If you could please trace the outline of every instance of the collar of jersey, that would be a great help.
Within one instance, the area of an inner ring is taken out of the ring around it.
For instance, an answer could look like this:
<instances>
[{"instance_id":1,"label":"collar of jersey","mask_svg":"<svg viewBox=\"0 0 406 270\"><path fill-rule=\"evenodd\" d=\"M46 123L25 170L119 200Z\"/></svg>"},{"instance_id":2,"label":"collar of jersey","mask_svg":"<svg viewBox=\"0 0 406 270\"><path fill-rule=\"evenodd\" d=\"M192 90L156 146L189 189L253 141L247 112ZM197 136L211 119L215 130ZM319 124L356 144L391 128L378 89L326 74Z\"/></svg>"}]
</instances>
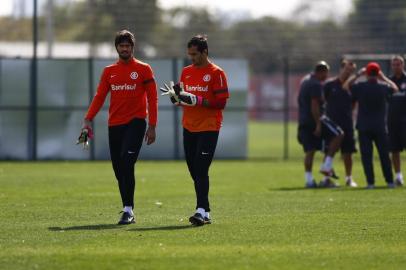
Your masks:
<instances>
[{"instance_id":1,"label":"collar of jersey","mask_svg":"<svg viewBox=\"0 0 406 270\"><path fill-rule=\"evenodd\" d=\"M126 65L131 64L136 62L136 60L133 56L131 60L129 63L125 63L124 61L119 58L117 62L117 64L124 65Z\"/></svg>"}]
</instances>

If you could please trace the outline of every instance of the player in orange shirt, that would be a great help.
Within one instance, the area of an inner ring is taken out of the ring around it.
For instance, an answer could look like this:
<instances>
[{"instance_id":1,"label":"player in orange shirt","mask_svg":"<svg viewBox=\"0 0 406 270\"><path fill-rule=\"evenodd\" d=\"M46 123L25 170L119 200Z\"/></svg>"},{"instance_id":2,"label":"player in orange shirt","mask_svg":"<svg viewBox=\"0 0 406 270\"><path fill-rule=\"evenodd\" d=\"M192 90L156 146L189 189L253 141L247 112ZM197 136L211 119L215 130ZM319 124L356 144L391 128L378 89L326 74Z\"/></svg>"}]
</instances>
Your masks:
<instances>
[{"instance_id":1,"label":"player in orange shirt","mask_svg":"<svg viewBox=\"0 0 406 270\"><path fill-rule=\"evenodd\" d=\"M208 59L208 46L206 37L199 35L192 38L187 44L188 54L192 64L184 68L182 72L179 84L175 85L171 84L165 88L161 88L162 91L170 96L172 103L182 106L183 110L183 140L185 156L188 168L194 183L197 201L195 214L188 219L194 225L202 225L212 223L209 215L210 209L208 196L209 192L209 177L208 173L215 151L223 117L221 112L225 107L229 95L226 76L223 70Z\"/></svg>"},{"instance_id":2,"label":"player in orange shirt","mask_svg":"<svg viewBox=\"0 0 406 270\"><path fill-rule=\"evenodd\" d=\"M154 142L156 136L155 129L157 121L157 100L156 85L152 69L149 65L134 58L133 53L135 42L135 38L133 34L125 29L116 33L115 45L119 58L117 62L104 68L97 91L85 117L78 143L88 144L88 138L92 138L92 121L103 105L108 93L110 93L110 101L108 127L110 154L114 171L118 184L123 206L123 213L118 223L122 225L135 223L135 218L133 213L135 184L134 168L144 137L148 146ZM148 128L146 128L146 119L148 114Z\"/></svg>"}]
</instances>

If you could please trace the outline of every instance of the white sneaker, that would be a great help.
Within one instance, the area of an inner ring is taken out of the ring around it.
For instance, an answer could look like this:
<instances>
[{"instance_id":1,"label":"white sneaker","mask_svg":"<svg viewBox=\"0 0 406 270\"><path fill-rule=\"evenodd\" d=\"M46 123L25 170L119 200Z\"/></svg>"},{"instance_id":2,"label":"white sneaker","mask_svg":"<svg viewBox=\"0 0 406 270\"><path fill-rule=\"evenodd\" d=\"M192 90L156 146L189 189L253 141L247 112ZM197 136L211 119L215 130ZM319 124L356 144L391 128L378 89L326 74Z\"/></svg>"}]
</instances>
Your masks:
<instances>
[{"instance_id":1,"label":"white sneaker","mask_svg":"<svg viewBox=\"0 0 406 270\"><path fill-rule=\"evenodd\" d=\"M399 178L398 178L396 179L395 180L395 185L399 187L400 187L404 186L404 182L403 179Z\"/></svg>"},{"instance_id":2,"label":"white sneaker","mask_svg":"<svg viewBox=\"0 0 406 270\"><path fill-rule=\"evenodd\" d=\"M357 183L351 179L348 179L346 182L346 186L349 187L358 187Z\"/></svg>"},{"instance_id":3,"label":"white sneaker","mask_svg":"<svg viewBox=\"0 0 406 270\"><path fill-rule=\"evenodd\" d=\"M320 169L320 173L324 174L323 175L331 177L333 174L333 169L330 167L326 166L323 164Z\"/></svg>"}]
</instances>

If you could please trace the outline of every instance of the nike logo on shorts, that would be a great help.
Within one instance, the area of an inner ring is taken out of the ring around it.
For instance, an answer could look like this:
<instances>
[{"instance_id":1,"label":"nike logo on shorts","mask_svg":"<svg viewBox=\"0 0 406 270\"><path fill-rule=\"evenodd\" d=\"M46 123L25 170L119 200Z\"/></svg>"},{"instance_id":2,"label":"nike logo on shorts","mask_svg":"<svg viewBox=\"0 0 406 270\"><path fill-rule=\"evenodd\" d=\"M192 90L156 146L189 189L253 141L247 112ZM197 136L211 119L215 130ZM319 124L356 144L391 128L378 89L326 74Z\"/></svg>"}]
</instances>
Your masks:
<instances>
[{"instance_id":1,"label":"nike logo on shorts","mask_svg":"<svg viewBox=\"0 0 406 270\"><path fill-rule=\"evenodd\" d=\"M128 151L128 154L135 154L135 152L133 151Z\"/></svg>"},{"instance_id":2,"label":"nike logo on shorts","mask_svg":"<svg viewBox=\"0 0 406 270\"><path fill-rule=\"evenodd\" d=\"M209 153L207 152L203 152L200 154L205 155L209 155Z\"/></svg>"}]
</instances>

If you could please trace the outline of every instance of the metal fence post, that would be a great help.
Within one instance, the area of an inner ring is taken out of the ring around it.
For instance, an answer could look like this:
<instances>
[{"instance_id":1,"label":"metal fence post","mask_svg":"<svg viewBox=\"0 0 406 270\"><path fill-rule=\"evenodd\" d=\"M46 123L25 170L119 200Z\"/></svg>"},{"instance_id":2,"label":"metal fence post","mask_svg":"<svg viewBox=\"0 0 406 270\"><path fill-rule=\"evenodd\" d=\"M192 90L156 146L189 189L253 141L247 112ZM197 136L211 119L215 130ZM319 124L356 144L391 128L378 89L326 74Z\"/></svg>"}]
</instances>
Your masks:
<instances>
[{"instance_id":1,"label":"metal fence post","mask_svg":"<svg viewBox=\"0 0 406 270\"><path fill-rule=\"evenodd\" d=\"M285 92L284 99L284 153L283 155L285 161L289 158L289 107L289 98L290 100L289 91L289 77L290 73L289 66L289 60L287 56L283 58L284 74L284 94Z\"/></svg>"},{"instance_id":2,"label":"metal fence post","mask_svg":"<svg viewBox=\"0 0 406 270\"><path fill-rule=\"evenodd\" d=\"M32 160L37 160L37 75L37 66L38 62L37 55L38 31L37 19L37 0L33 0L33 22L32 20L33 27L33 54L31 62L30 77L30 104L29 108L30 113L29 117L28 142L28 158Z\"/></svg>"}]
</instances>

